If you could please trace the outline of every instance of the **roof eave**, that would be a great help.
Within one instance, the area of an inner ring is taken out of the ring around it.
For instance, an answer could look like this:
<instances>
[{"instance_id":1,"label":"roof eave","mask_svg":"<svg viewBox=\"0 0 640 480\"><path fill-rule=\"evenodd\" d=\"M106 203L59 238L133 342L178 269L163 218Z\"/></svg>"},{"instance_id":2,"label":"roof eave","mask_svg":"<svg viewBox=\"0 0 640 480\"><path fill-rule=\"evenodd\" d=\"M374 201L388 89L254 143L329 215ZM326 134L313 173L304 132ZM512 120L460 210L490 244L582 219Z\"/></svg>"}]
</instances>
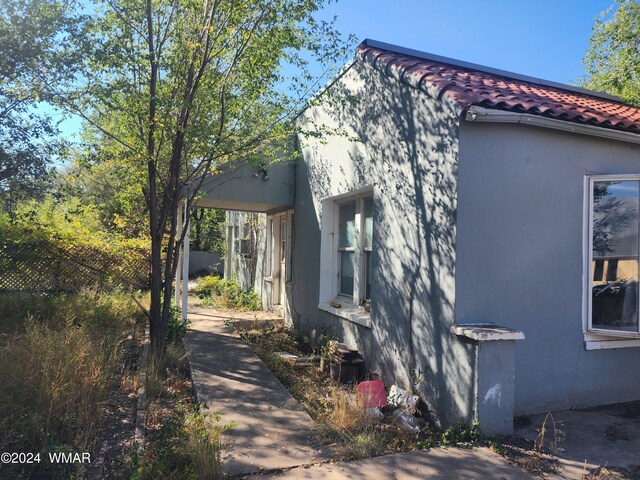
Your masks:
<instances>
[{"instance_id":1,"label":"roof eave","mask_svg":"<svg viewBox=\"0 0 640 480\"><path fill-rule=\"evenodd\" d=\"M463 118L467 121L475 123L507 123L528 125L549 128L556 130L622 141L636 144L640 144L640 134L592 125L587 125L558 119L523 113L518 113L494 109L489 109L477 106L469 106Z\"/></svg>"}]
</instances>

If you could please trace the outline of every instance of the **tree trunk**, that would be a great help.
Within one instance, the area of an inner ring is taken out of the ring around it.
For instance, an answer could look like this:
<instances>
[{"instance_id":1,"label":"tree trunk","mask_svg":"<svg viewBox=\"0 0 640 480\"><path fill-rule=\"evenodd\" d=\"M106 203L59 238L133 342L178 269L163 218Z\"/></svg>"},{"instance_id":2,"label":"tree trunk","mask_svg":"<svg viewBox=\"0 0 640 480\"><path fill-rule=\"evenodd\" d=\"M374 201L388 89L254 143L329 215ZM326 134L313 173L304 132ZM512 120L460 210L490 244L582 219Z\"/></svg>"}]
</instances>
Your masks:
<instances>
[{"instance_id":1,"label":"tree trunk","mask_svg":"<svg viewBox=\"0 0 640 480\"><path fill-rule=\"evenodd\" d=\"M162 278L162 268L161 247L162 237L158 237L154 235L151 242L151 265L150 294L151 298L149 315L150 327L151 352L153 357L158 358L164 353L166 339L166 327L168 318L164 319L162 304L163 283Z\"/></svg>"}]
</instances>

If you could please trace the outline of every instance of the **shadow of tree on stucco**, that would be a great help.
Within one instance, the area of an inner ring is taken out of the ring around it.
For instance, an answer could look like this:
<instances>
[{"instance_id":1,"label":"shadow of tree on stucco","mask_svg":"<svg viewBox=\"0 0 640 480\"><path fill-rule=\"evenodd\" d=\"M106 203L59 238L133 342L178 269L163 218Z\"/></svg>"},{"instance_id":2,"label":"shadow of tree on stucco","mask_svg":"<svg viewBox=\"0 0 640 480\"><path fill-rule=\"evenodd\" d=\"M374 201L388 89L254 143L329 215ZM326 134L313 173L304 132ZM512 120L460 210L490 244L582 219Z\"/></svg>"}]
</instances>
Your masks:
<instances>
[{"instance_id":1,"label":"shadow of tree on stucco","mask_svg":"<svg viewBox=\"0 0 640 480\"><path fill-rule=\"evenodd\" d=\"M309 330L332 332L342 339L356 345L364 352L369 366L381 374L386 383L395 382L418 393L444 424L472 419L474 360L472 346L457 339L449 330L454 321L455 293L456 187L459 112L442 100L434 98L357 60L351 69L325 93L320 106L310 107L302 116L315 125L325 123L343 128L346 134L318 140L301 140L304 161L299 162L296 184L296 225L298 246L304 238L305 248L294 251L294 300L297 326ZM317 282L320 274L319 255L322 200L366 186L374 186L374 235L373 239L372 328L366 328L318 311L318 289L309 289L309 278Z\"/></svg>"}]
</instances>

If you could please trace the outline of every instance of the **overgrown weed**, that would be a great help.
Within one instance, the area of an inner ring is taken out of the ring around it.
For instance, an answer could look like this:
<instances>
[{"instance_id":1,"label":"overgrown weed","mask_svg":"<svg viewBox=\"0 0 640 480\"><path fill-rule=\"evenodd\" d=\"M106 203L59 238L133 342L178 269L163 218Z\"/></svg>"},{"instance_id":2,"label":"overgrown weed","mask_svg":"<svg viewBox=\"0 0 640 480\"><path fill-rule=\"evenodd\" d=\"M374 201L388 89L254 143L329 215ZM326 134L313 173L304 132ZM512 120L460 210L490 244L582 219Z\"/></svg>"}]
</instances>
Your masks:
<instances>
[{"instance_id":1,"label":"overgrown weed","mask_svg":"<svg viewBox=\"0 0 640 480\"><path fill-rule=\"evenodd\" d=\"M118 292L98 294L87 289L77 294L65 294L45 297L36 295L0 295L0 313L8 315L9 321L3 324L5 331L0 348L0 369L4 375L0 388L0 447L1 451L32 452L71 451L92 451L101 427L100 406L110 391L118 363L121 343L134 326L137 314L131 297ZM72 474L68 467L52 465L44 461L30 469L30 475L48 475L52 478L65 478Z\"/></svg>"},{"instance_id":2,"label":"overgrown weed","mask_svg":"<svg viewBox=\"0 0 640 480\"><path fill-rule=\"evenodd\" d=\"M480 444L481 440L478 425L456 427L441 432L434 429L423 419L423 428L418 436L393 423L389 415L382 421L368 415L365 408L358 399L353 386L339 386L315 366L301 366L293 365L273 352L284 351L295 354L306 354L316 352L326 353L329 347L309 345L301 335L294 330L268 323L264 327L242 328L243 323L235 322L236 331L252 348L315 421L318 426L318 440L322 443L332 445L344 460L353 460L402 451L430 448L441 445L461 445L466 446ZM386 408L388 415L394 408Z\"/></svg>"},{"instance_id":3,"label":"overgrown weed","mask_svg":"<svg viewBox=\"0 0 640 480\"><path fill-rule=\"evenodd\" d=\"M229 309L244 311L254 311L262 309L262 304L259 296L254 290L243 291L235 279L223 279L215 275L199 278L197 287L193 290L193 294L197 297L202 300L205 305L211 306L216 308Z\"/></svg>"}]
</instances>

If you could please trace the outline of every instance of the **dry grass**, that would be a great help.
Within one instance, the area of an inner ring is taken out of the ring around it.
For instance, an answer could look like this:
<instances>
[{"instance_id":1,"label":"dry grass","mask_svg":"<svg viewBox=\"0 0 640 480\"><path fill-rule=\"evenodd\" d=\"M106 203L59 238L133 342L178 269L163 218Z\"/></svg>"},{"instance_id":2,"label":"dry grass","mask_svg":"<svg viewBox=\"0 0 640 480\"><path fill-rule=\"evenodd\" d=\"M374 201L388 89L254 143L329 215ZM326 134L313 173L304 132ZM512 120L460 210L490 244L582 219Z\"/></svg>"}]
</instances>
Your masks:
<instances>
[{"instance_id":1,"label":"dry grass","mask_svg":"<svg viewBox=\"0 0 640 480\"><path fill-rule=\"evenodd\" d=\"M558 443L565 438L564 433L556 423L552 413L548 411L540 428L539 434L534 444L534 449L541 452L547 449L556 450Z\"/></svg>"},{"instance_id":2,"label":"dry grass","mask_svg":"<svg viewBox=\"0 0 640 480\"><path fill-rule=\"evenodd\" d=\"M221 418L219 414L206 414L200 410L189 415L185 418L184 429L186 436L186 444L197 478L204 480L216 480L224 477L221 462L221 447L220 436L226 429L234 427L231 425L220 425Z\"/></svg>"},{"instance_id":3,"label":"dry grass","mask_svg":"<svg viewBox=\"0 0 640 480\"><path fill-rule=\"evenodd\" d=\"M96 428L98 406L110 385L115 362L114 351L104 345L97 345L92 341L91 336L84 328L74 328L62 330L53 330L29 318L27 322L25 333L15 337L0 350L0 363L3 367L3 386L0 392L0 414L5 432L10 432L0 443L3 450L17 447L15 443L22 443L18 449L29 447L41 448L51 442L85 446L90 443Z\"/></svg>"},{"instance_id":4,"label":"dry grass","mask_svg":"<svg viewBox=\"0 0 640 480\"><path fill-rule=\"evenodd\" d=\"M364 407L358 400L353 387L338 386L326 375L319 372L317 366L295 366L272 353L276 351L286 351L296 354L305 354L314 353L314 349L308 345L292 330L265 321L264 327L247 329L239 328L238 333L252 348L315 421L318 426L318 439L320 443L332 445L339 456L346 460L351 460L422 448L427 443L388 421L380 421L367 415ZM426 429L424 435L433 433Z\"/></svg>"},{"instance_id":5,"label":"dry grass","mask_svg":"<svg viewBox=\"0 0 640 480\"><path fill-rule=\"evenodd\" d=\"M182 345L178 343L173 342L168 344L162 357L158 359L151 357L149 358L146 378L145 389L146 394L149 399L154 400L166 393L166 387L171 384L174 377L180 377L188 374L187 355Z\"/></svg>"},{"instance_id":6,"label":"dry grass","mask_svg":"<svg viewBox=\"0 0 640 480\"><path fill-rule=\"evenodd\" d=\"M47 297L20 295L0 295L0 311L8 316L8 322L3 324L4 332L3 341L0 345L0 367L3 377L0 387L0 451L40 452L44 455L51 451L92 451L101 427L100 405L109 392L117 369L120 343L135 323L136 312L131 299L121 294L101 295L86 291L79 294ZM32 475L47 475L51 478L68 478L72 473L67 469L43 462L28 471Z\"/></svg>"},{"instance_id":7,"label":"dry grass","mask_svg":"<svg viewBox=\"0 0 640 480\"><path fill-rule=\"evenodd\" d=\"M365 407L360 399L355 394L352 389L336 387L328 388L326 410L318 417L320 438L326 443L335 443L337 452L346 460L353 460L372 457L387 453L390 445L397 443L400 436L407 445L415 444L415 438L407 433L382 422L367 414Z\"/></svg>"}]
</instances>

